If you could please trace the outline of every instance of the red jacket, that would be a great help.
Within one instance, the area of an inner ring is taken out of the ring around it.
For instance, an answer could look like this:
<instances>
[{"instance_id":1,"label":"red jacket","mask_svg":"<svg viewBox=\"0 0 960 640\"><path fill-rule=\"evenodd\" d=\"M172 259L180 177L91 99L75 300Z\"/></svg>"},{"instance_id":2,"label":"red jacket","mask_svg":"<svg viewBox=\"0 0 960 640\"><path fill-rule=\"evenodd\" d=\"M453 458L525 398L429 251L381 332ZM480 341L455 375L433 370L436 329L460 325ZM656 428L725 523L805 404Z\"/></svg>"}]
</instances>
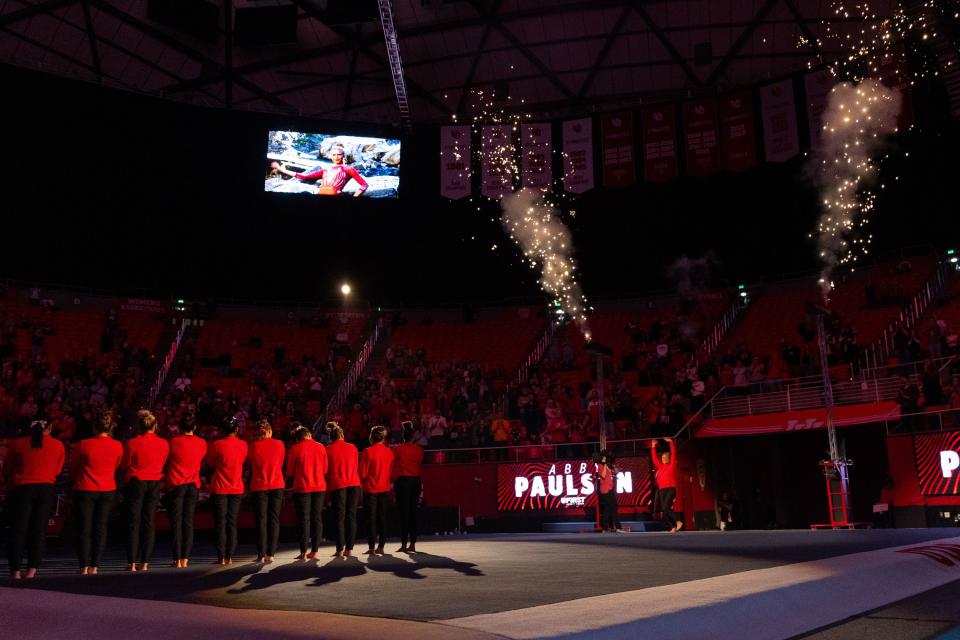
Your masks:
<instances>
[{"instance_id":1,"label":"red jacket","mask_svg":"<svg viewBox=\"0 0 960 640\"><path fill-rule=\"evenodd\" d=\"M656 441L651 442L651 448L653 464L655 469L656 483L659 489L676 488L676 478L677 460L675 444L673 440L669 441L670 451L670 461L667 465L662 462L657 454L656 447Z\"/></svg>"},{"instance_id":2,"label":"red jacket","mask_svg":"<svg viewBox=\"0 0 960 640\"><path fill-rule=\"evenodd\" d=\"M264 438L254 441L249 447L248 460L251 472L249 486L249 491L265 491L285 488L283 469L285 449L282 441L271 438Z\"/></svg>"},{"instance_id":3,"label":"red jacket","mask_svg":"<svg viewBox=\"0 0 960 640\"><path fill-rule=\"evenodd\" d=\"M123 446L120 442L109 436L96 436L81 441L77 445L71 457L70 467L74 480L73 489L79 491L94 491L103 492L116 490L116 471L123 457Z\"/></svg>"},{"instance_id":4,"label":"red jacket","mask_svg":"<svg viewBox=\"0 0 960 640\"><path fill-rule=\"evenodd\" d=\"M328 468L328 459L326 447L312 439L306 439L290 447L287 457L286 470L286 476L293 478L293 493L308 493L325 491L327 487L326 476Z\"/></svg>"},{"instance_id":5,"label":"red jacket","mask_svg":"<svg viewBox=\"0 0 960 640\"><path fill-rule=\"evenodd\" d=\"M365 493L382 493L390 490L391 472L394 460L394 454L384 443L380 442L365 449L360 456L359 473L362 479L362 488Z\"/></svg>"},{"instance_id":6,"label":"red jacket","mask_svg":"<svg viewBox=\"0 0 960 640\"><path fill-rule=\"evenodd\" d=\"M193 484L198 487L200 486L200 472L201 464L207 452L207 442L202 438L193 434L174 437L170 442L170 453L167 460L165 471L165 485L170 488L187 484Z\"/></svg>"},{"instance_id":7,"label":"red jacket","mask_svg":"<svg viewBox=\"0 0 960 640\"><path fill-rule=\"evenodd\" d=\"M169 453L169 445L167 441L159 437L154 433L145 433L129 440L124 447L124 454L121 466L125 472L124 477L125 482L135 478L144 481L153 481L162 479L165 464Z\"/></svg>"},{"instance_id":8,"label":"red jacket","mask_svg":"<svg viewBox=\"0 0 960 640\"><path fill-rule=\"evenodd\" d=\"M607 465L603 464L599 464L598 474L599 478L599 493L604 495L609 493L615 489L615 484L616 478L615 474L611 471Z\"/></svg>"},{"instance_id":9,"label":"red jacket","mask_svg":"<svg viewBox=\"0 0 960 640\"><path fill-rule=\"evenodd\" d=\"M43 434L42 447L35 449L31 447L31 440L29 436L9 440L7 456L5 460L5 475L9 480L9 487L13 487L29 484L54 484L63 467L65 459L65 451L63 443L47 434Z\"/></svg>"},{"instance_id":10,"label":"red jacket","mask_svg":"<svg viewBox=\"0 0 960 640\"><path fill-rule=\"evenodd\" d=\"M393 449L394 457L394 462L392 476L394 480L399 477L404 476L420 477L421 473L420 469L424 456L424 451L420 446L412 443L405 443L398 446Z\"/></svg>"},{"instance_id":11,"label":"red jacket","mask_svg":"<svg viewBox=\"0 0 960 640\"><path fill-rule=\"evenodd\" d=\"M212 468L212 473L209 485L210 494L239 495L244 494L244 485L242 475L243 465L247 457L248 449L248 444L237 436L227 436L212 443L209 447L205 460L206 464Z\"/></svg>"},{"instance_id":12,"label":"red jacket","mask_svg":"<svg viewBox=\"0 0 960 640\"><path fill-rule=\"evenodd\" d=\"M327 447L328 466L327 479L327 486L330 491L351 487L359 487L361 483L358 474L358 450L354 445L343 440L339 440L334 442Z\"/></svg>"}]
</instances>

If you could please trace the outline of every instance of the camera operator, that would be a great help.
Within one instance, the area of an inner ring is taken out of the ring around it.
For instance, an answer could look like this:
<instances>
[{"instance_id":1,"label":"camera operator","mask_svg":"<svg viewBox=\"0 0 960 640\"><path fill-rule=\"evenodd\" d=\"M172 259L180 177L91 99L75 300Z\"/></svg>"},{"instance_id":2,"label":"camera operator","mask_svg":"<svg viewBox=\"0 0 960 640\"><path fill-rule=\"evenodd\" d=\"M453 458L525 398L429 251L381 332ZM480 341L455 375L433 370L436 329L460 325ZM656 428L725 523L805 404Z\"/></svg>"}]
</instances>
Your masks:
<instances>
[{"instance_id":1,"label":"camera operator","mask_svg":"<svg viewBox=\"0 0 960 640\"><path fill-rule=\"evenodd\" d=\"M621 531L617 510L616 489L616 477L617 471L614 456L605 449L594 455L594 460L597 465L598 491L598 504L600 511L600 526L602 531L615 532Z\"/></svg>"}]
</instances>

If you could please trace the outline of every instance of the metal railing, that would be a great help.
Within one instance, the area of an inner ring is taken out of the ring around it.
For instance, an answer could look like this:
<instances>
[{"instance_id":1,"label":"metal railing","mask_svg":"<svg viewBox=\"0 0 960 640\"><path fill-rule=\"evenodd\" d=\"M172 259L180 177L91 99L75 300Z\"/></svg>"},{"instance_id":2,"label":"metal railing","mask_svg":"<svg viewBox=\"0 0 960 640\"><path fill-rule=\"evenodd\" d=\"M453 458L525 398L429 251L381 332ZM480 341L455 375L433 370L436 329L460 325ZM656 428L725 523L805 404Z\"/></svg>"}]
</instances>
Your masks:
<instances>
[{"instance_id":1,"label":"metal railing","mask_svg":"<svg viewBox=\"0 0 960 640\"><path fill-rule=\"evenodd\" d=\"M741 312L747 305L739 299L735 299L731 306L716 323L710 332L702 342L700 349L700 357L702 361L710 358L719 346L722 341L739 316Z\"/></svg>"},{"instance_id":2,"label":"metal railing","mask_svg":"<svg viewBox=\"0 0 960 640\"><path fill-rule=\"evenodd\" d=\"M885 426L888 435L910 435L943 431L950 431L960 429L960 409L946 407L941 409L889 417L882 420Z\"/></svg>"},{"instance_id":3,"label":"metal railing","mask_svg":"<svg viewBox=\"0 0 960 640\"><path fill-rule=\"evenodd\" d=\"M711 417L723 418L821 408L825 406L825 386L821 377L811 380L787 384L779 391L741 395L728 395L711 400ZM842 382L833 385L834 405L843 405L875 403L894 400L901 385L899 377L890 377Z\"/></svg>"},{"instance_id":4,"label":"metal railing","mask_svg":"<svg viewBox=\"0 0 960 640\"><path fill-rule=\"evenodd\" d=\"M157 375L157 378L149 391L147 398L147 406L153 407L165 381L171 367L175 359L184 334L188 324L188 320L182 320L180 325Z\"/></svg>"},{"instance_id":5,"label":"metal railing","mask_svg":"<svg viewBox=\"0 0 960 640\"><path fill-rule=\"evenodd\" d=\"M531 367L541 361L556 333L556 324L548 319L546 327L528 355L518 369L516 379L522 383L526 382L529 376L529 371Z\"/></svg>"},{"instance_id":6,"label":"metal railing","mask_svg":"<svg viewBox=\"0 0 960 640\"><path fill-rule=\"evenodd\" d=\"M321 422L326 423L332 415L343 403L351 392L352 393L366 366L383 332L379 323L374 323L373 329L352 364L347 374L326 406L322 415L318 417L313 426L314 432Z\"/></svg>"},{"instance_id":7,"label":"metal railing","mask_svg":"<svg viewBox=\"0 0 960 640\"><path fill-rule=\"evenodd\" d=\"M426 448L424 464L446 464L453 463L468 464L494 462L518 462L550 460L576 460L587 459L602 448L599 441L576 443L515 445L494 447L450 448L434 449ZM605 448L617 457L633 457L649 451L650 444L658 438L641 438L622 440L607 440Z\"/></svg>"},{"instance_id":8,"label":"metal railing","mask_svg":"<svg viewBox=\"0 0 960 640\"><path fill-rule=\"evenodd\" d=\"M943 261L937 267L934 272L912 299L890 323L884 330L882 335L872 343L864 347L861 357L860 367L864 369L873 369L883 366L893 351L895 335L899 327L915 328L925 313L942 289L949 271L954 268L951 263Z\"/></svg>"}]
</instances>

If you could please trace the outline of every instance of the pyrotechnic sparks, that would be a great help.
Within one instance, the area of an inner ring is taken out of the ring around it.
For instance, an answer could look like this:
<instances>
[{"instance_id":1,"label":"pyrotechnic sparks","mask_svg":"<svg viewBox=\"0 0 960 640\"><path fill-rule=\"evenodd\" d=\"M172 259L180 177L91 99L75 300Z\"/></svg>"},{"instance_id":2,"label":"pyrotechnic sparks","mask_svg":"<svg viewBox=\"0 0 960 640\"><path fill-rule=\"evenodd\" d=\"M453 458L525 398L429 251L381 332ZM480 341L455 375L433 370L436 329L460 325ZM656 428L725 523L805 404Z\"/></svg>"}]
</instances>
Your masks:
<instances>
[{"instance_id":1,"label":"pyrotechnic sparks","mask_svg":"<svg viewBox=\"0 0 960 640\"><path fill-rule=\"evenodd\" d=\"M831 269L840 264L852 264L868 252L872 237L866 228L876 202L876 195L871 189L879 174L878 159L889 135L896 133L903 98L899 88L912 85L916 79L939 72L914 47L914 43L932 41L938 37L935 27L938 12L945 10L941 0L926 0L907 11L899 5L891 16L882 16L867 2L852 3L834 2L834 20L824 22L824 40L840 44L845 53L831 63L829 69L839 82L832 90L823 117L823 147L815 155L812 162L821 196L822 210L817 229L819 255L824 265L819 283L826 298L831 290ZM908 51L917 62L912 70L907 63ZM823 40L816 39L816 48L822 51Z\"/></svg>"},{"instance_id":2,"label":"pyrotechnic sparks","mask_svg":"<svg viewBox=\"0 0 960 640\"><path fill-rule=\"evenodd\" d=\"M590 341L591 336L587 323L587 302L576 277L576 269L570 230L560 218L560 211L545 201L542 193L529 189L522 189L500 200L503 211L501 222L512 240L520 247L531 269L540 269L540 286L552 299L552 303L577 323L585 338Z\"/></svg>"},{"instance_id":3,"label":"pyrotechnic sparks","mask_svg":"<svg viewBox=\"0 0 960 640\"><path fill-rule=\"evenodd\" d=\"M886 141L886 137L897 131L897 117L900 111L901 95L871 78L856 84L840 83L831 90L828 104L823 116L823 146L818 155L817 179L822 195L822 213L818 223L818 247L824 266L819 282L826 298L830 290L830 272L837 265L856 261L860 254L867 254L872 235L864 231L875 203L875 194L869 189L878 174L875 155Z\"/></svg>"},{"instance_id":4,"label":"pyrotechnic sparks","mask_svg":"<svg viewBox=\"0 0 960 640\"><path fill-rule=\"evenodd\" d=\"M573 256L572 232L562 220L563 213L558 203L567 197L552 188L552 156L546 156L535 126L524 126L531 116L510 109L510 97L479 89L471 91L471 110L475 113L471 125L473 138L479 140L478 157L481 173L482 192L491 194L490 200L499 200L503 212L499 219L504 229L521 249L524 262L532 269L540 271L539 284L558 314L575 322L587 340L592 339L587 324L588 303L577 280L577 268ZM544 171L549 178L538 188L522 188L524 165ZM483 198L474 200L477 212L483 212ZM498 244L491 244L490 250L496 252ZM559 155L565 160L565 153L554 151Z\"/></svg>"}]
</instances>

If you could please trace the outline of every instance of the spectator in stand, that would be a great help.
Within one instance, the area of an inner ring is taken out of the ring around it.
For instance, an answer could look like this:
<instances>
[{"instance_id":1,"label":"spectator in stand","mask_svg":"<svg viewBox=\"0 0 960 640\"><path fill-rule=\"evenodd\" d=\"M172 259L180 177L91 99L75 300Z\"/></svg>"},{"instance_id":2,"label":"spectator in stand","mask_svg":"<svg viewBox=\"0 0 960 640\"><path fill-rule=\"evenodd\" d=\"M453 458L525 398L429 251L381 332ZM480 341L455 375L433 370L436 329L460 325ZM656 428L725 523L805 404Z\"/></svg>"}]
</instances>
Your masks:
<instances>
[{"instance_id":1,"label":"spectator in stand","mask_svg":"<svg viewBox=\"0 0 960 640\"><path fill-rule=\"evenodd\" d=\"M77 444L71 456L70 468L73 476L73 512L77 519L77 547L82 575L95 575L107 541L108 521L114 506L116 494L116 473L124 454L123 445L111 437L113 422L111 414L103 412L93 425L95 435Z\"/></svg>"},{"instance_id":2,"label":"spectator in stand","mask_svg":"<svg viewBox=\"0 0 960 640\"><path fill-rule=\"evenodd\" d=\"M359 464L359 474L361 479L368 519L368 546L367 555L384 555L386 539L386 518L394 454L385 444L387 429L382 426L376 426L371 429L369 438L370 444L361 454Z\"/></svg>"},{"instance_id":3,"label":"spectator in stand","mask_svg":"<svg viewBox=\"0 0 960 640\"><path fill-rule=\"evenodd\" d=\"M195 435L195 417L192 412L184 415L178 428L179 434L170 441L170 451L166 464L164 477L166 489L164 501L170 525L173 563L174 568L184 568L188 566L193 543L194 527L194 517L200 483L200 471L202 462L207 452L207 444L205 440Z\"/></svg>"},{"instance_id":4,"label":"spectator in stand","mask_svg":"<svg viewBox=\"0 0 960 640\"><path fill-rule=\"evenodd\" d=\"M910 427L913 423L914 419L912 415L919 411L919 391L909 378L905 375L901 377L901 386L895 399L900 408L900 412L901 416L906 416L903 421L904 425Z\"/></svg>"},{"instance_id":5,"label":"spectator in stand","mask_svg":"<svg viewBox=\"0 0 960 640\"><path fill-rule=\"evenodd\" d=\"M8 488L7 505L12 526L8 546L8 554L10 575L13 580L34 578L40 566L45 546L48 519L54 502L54 484L64 465L65 453L63 444L51 436L51 425L43 421L34 421L29 428L29 435L9 441L7 454L3 466L4 485ZM21 575L22 560L25 548L28 556L27 571Z\"/></svg>"},{"instance_id":6,"label":"spectator in stand","mask_svg":"<svg viewBox=\"0 0 960 640\"><path fill-rule=\"evenodd\" d=\"M424 455L423 449L414 442L415 431L411 422L404 422L402 426L402 444L394 448L394 462L392 473L400 525L401 548L397 552L406 553L415 553L418 530L417 515L417 508L421 491L421 466Z\"/></svg>"},{"instance_id":7,"label":"spectator in stand","mask_svg":"<svg viewBox=\"0 0 960 640\"><path fill-rule=\"evenodd\" d=\"M683 528L683 522L673 510L673 504L676 498L677 472L676 448L673 439L666 439L669 443L669 453L658 454L656 440L651 441L651 451L655 474L656 482L658 489L657 497L665 524L670 527L670 532L676 532Z\"/></svg>"},{"instance_id":8,"label":"spectator in stand","mask_svg":"<svg viewBox=\"0 0 960 640\"><path fill-rule=\"evenodd\" d=\"M273 438L272 425L265 419L261 419L258 424L258 438L250 445L247 458L250 470L249 488L254 508L257 531L257 563L272 563L278 545L280 530L280 512L282 507L285 484L284 479L284 464L285 448L282 442Z\"/></svg>"},{"instance_id":9,"label":"spectator in stand","mask_svg":"<svg viewBox=\"0 0 960 640\"><path fill-rule=\"evenodd\" d=\"M287 477L292 479L293 498L298 520L300 551L297 560L315 559L322 539L322 515L325 493L327 487L326 478L328 467L327 450L323 445L314 440L309 429L300 423L292 423L292 433L295 443L290 449L287 456L286 473Z\"/></svg>"},{"instance_id":10,"label":"spectator in stand","mask_svg":"<svg viewBox=\"0 0 960 640\"><path fill-rule=\"evenodd\" d=\"M358 451L354 445L345 441L343 430L333 422L329 428L331 443L327 448L328 466L327 486L333 497L333 502L336 509L337 527L336 550L335 556L341 558L351 557L356 535L356 514L361 488L358 470Z\"/></svg>"},{"instance_id":11,"label":"spectator in stand","mask_svg":"<svg viewBox=\"0 0 960 640\"><path fill-rule=\"evenodd\" d=\"M192 383L191 379L186 371L183 371L179 376L174 383L174 388L180 392L184 392L190 387Z\"/></svg>"},{"instance_id":12,"label":"spectator in stand","mask_svg":"<svg viewBox=\"0 0 960 640\"><path fill-rule=\"evenodd\" d=\"M241 420L235 416L224 420L221 430L222 437L209 446L205 461L211 471L209 487L213 508L217 547L217 564L230 566L237 544L237 519L244 490L242 471L248 455L248 444L237 436Z\"/></svg>"},{"instance_id":13,"label":"spectator in stand","mask_svg":"<svg viewBox=\"0 0 960 640\"><path fill-rule=\"evenodd\" d=\"M124 472L125 482L123 489L124 503L128 521L127 557L128 561L128 572L147 571L153 552L155 540L155 517L160 498L160 483L169 453L169 443L156 435L157 421L155 416L147 410L140 410L137 415L137 423L140 434L126 442L121 468Z\"/></svg>"},{"instance_id":14,"label":"spectator in stand","mask_svg":"<svg viewBox=\"0 0 960 640\"><path fill-rule=\"evenodd\" d=\"M941 405L945 403L943 392L940 381L940 374L936 364L932 362L928 362L924 370L922 378L922 386L924 406L927 407Z\"/></svg>"}]
</instances>

